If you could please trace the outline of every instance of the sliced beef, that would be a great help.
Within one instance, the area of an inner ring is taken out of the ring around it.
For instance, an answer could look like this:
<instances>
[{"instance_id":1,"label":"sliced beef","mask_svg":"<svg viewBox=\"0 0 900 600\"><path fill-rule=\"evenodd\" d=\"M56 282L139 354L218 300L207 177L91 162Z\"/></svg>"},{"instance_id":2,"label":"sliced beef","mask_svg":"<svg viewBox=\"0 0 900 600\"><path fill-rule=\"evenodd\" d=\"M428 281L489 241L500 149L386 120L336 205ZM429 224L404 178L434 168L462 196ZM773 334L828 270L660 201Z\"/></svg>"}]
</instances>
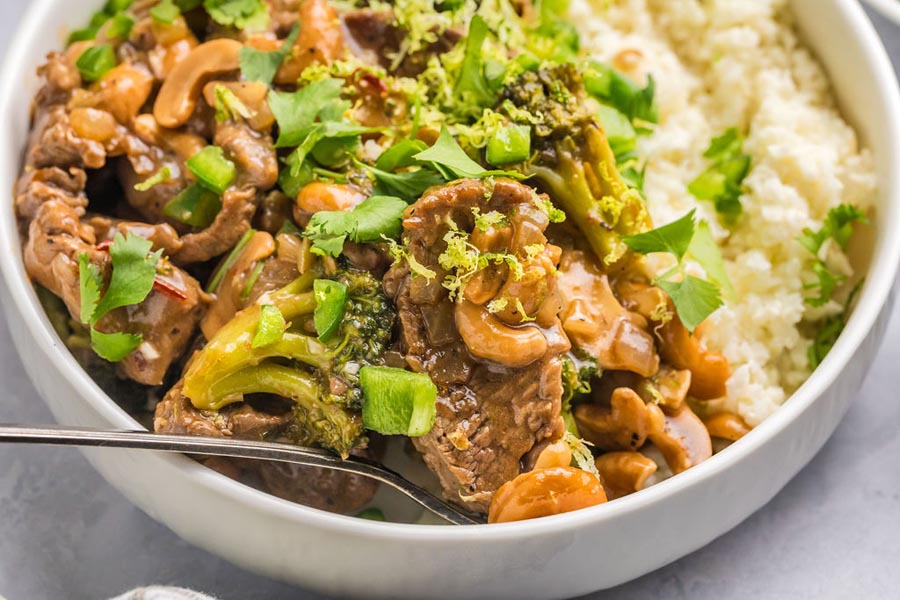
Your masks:
<instances>
[{"instance_id":1,"label":"sliced beef","mask_svg":"<svg viewBox=\"0 0 900 600\"><path fill-rule=\"evenodd\" d=\"M180 357L186 348L205 309L208 300L196 280L174 266L168 265L162 269L154 289L141 304L113 310L96 325L103 332L124 331L142 334L142 345L117 366L124 376L147 385L160 385L170 365ZM80 321L80 293L78 255L84 252L105 276L109 269L108 253L97 249L94 227L80 221L78 211L68 203L52 199L40 205L30 226L24 253L26 269L31 277L63 300L75 320Z\"/></svg>"},{"instance_id":2,"label":"sliced beef","mask_svg":"<svg viewBox=\"0 0 900 600\"><path fill-rule=\"evenodd\" d=\"M528 365L514 367L478 357L463 339L453 318L458 308L440 282L447 273L442 270L437 257L447 248L444 239L451 222L464 231L473 231L475 208L483 215L494 210L509 217L511 248L547 242L542 233L548 219L536 206L533 191L521 184L501 179L492 184L473 180L465 180L429 191L407 210L404 220L404 240L418 262L439 274L430 284L424 277L412 277L407 266L396 264L385 276L385 292L396 301L401 323L401 346L412 369L428 374L438 387L437 418L432 432L413 441L428 466L438 475L446 497L473 510L486 512L494 491L518 475L532 450L561 437L565 429L560 414L562 393L560 356L570 348L555 314L559 309L550 294L545 301L550 310L545 324L546 351Z\"/></svg>"},{"instance_id":3,"label":"sliced beef","mask_svg":"<svg viewBox=\"0 0 900 600\"><path fill-rule=\"evenodd\" d=\"M259 201L259 195L255 188L249 187L238 188L232 187L225 192L222 199L222 208L211 225L200 231L188 234L182 237L183 247L170 257L178 264L188 264L205 261L223 254L230 250L251 227L251 222Z\"/></svg>"},{"instance_id":4,"label":"sliced beef","mask_svg":"<svg viewBox=\"0 0 900 600\"><path fill-rule=\"evenodd\" d=\"M100 142L79 136L70 122L70 116L64 105L58 105L38 112L33 127L25 164L38 168L51 166L64 167L78 167L98 169L105 165L107 156L105 145Z\"/></svg>"},{"instance_id":5,"label":"sliced beef","mask_svg":"<svg viewBox=\"0 0 900 600\"><path fill-rule=\"evenodd\" d=\"M53 200L65 203L72 207L80 217L89 203L84 191L87 179L85 172L77 168L72 168L67 171L56 167L45 168L28 170L17 182L15 203L16 213L19 218L30 222L36 215L38 209L43 203Z\"/></svg>"},{"instance_id":6,"label":"sliced beef","mask_svg":"<svg viewBox=\"0 0 900 600\"><path fill-rule=\"evenodd\" d=\"M463 38L463 32L451 28L441 33L435 42L426 48L407 55L396 65L396 57L400 51L407 34L397 23L392 11L366 8L349 11L341 15L342 24L345 31L345 39L350 50L364 61L381 66L402 77L415 77L424 71L431 57L448 52Z\"/></svg>"},{"instance_id":7,"label":"sliced beef","mask_svg":"<svg viewBox=\"0 0 900 600\"><path fill-rule=\"evenodd\" d=\"M377 482L352 474L277 462L217 459L207 462L208 466L233 478L257 477L269 492L279 497L323 510L341 513L352 513L368 503L377 491ZM256 440L267 439L279 440L279 431L288 426L292 418L291 411L269 412L258 410L246 402L229 406L219 411L200 411L182 393L182 382L178 382L155 408L154 430L159 433Z\"/></svg>"},{"instance_id":8,"label":"sliced beef","mask_svg":"<svg viewBox=\"0 0 900 600\"><path fill-rule=\"evenodd\" d=\"M278 161L272 139L269 135L257 132L244 122L239 123L228 121L217 126L213 142L223 149L226 155L236 165L238 173L237 187L253 187L262 192L268 191L276 184L278 177Z\"/></svg>"}]
</instances>

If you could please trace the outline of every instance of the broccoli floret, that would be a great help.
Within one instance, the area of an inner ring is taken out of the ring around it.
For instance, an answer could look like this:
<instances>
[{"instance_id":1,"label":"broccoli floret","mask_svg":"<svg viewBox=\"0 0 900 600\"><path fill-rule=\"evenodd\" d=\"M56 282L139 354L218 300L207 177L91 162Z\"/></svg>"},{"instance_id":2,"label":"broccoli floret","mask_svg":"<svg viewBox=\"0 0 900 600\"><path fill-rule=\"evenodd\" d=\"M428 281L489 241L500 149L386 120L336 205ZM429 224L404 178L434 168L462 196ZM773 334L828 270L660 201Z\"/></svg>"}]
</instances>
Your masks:
<instances>
[{"instance_id":1,"label":"broccoli floret","mask_svg":"<svg viewBox=\"0 0 900 600\"><path fill-rule=\"evenodd\" d=\"M526 120L532 124L535 137L533 158L523 169L524 173L537 179L555 201L579 227L599 259L609 266L617 262L629 251L620 238L651 229L650 219L640 193L627 185L617 170L616 160L605 133L596 116L588 112L591 104L586 97L583 81L575 66L568 64L532 72L525 72L505 88L503 109L512 120Z\"/></svg>"},{"instance_id":2,"label":"broccoli floret","mask_svg":"<svg viewBox=\"0 0 900 600\"><path fill-rule=\"evenodd\" d=\"M592 357L571 352L563 359L562 374L563 391L561 412L567 431L576 436L580 436L573 414L573 402L576 398L590 393L592 380L600 376L601 371L595 360Z\"/></svg>"},{"instance_id":3,"label":"broccoli floret","mask_svg":"<svg viewBox=\"0 0 900 600\"><path fill-rule=\"evenodd\" d=\"M205 347L192 358L184 377L184 393L198 409L217 410L232 403L242 401L247 394L262 393L277 395L294 401L293 418L289 426L278 434L302 445L319 445L332 449L345 457L364 442L364 429L360 413L362 397L358 384L358 370L366 364L377 364L390 341L395 316L376 279L369 273L349 268L342 268L330 277L348 285L349 298L347 310L337 335L327 344L320 342L309 328L317 304L312 289L315 273L308 273L285 287L264 297L259 302L276 306L289 326L280 339L268 345L254 348L252 342L261 318L260 305L253 305L240 312L214 336Z\"/></svg>"}]
</instances>

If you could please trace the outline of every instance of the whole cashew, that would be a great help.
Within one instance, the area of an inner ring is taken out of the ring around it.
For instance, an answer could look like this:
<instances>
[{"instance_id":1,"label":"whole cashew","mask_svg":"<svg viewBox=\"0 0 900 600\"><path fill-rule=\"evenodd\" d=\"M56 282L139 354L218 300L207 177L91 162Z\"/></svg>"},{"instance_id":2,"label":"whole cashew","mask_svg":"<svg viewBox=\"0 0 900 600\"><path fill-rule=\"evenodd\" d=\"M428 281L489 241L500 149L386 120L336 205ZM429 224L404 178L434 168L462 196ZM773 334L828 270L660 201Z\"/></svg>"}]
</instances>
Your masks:
<instances>
[{"instance_id":1,"label":"whole cashew","mask_svg":"<svg viewBox=\"0 0 900 600\"><path fill-rule=\"evenodd\" d=\"M506 483L496 492L490 505L488 519L489 523L511 522L565 513L604 503L607 499L603 487L598 479L590 473L573 467L556 467L527 472Z\"/></svg>"},{"instance_id":2,"label":"whole cashew","mask_svg":"<svg viewBox=\"0 0 900 600\"><path fill-rule=\"evenodd\" d=\"M655 462L651 459L638 452L609 452L597 458L595 463L605 490L610 499L619 498L643 489L647 480L658 468Z\"/></svg>"},{"instance_id":3,"label":"whole cashew","mask_svg":"<svg viewBox=\"0 0 900 600\"><path fill-rule=\"evenodd\" d=\"M177 128L184 124L193 113L204 84L212 77L239 69L239 53L243 45L236 40L221 38L206 42L196 47L180 62L172 70L162 85L154 105L154 115L160 126L168 128Z\"/></svg>"},{"instance_id":4,"label":"whole cashew","mask_svg":"<svg viewBox=\"0 0 900 600\"><path fill-rule=\"evenodd\" d=\"M500 364L512 367L524 367L536 361L546 354L548 347L547 340L541 331L534 327L513 328L503 324L484 308L465 300L455 306L455 319L460 335L471 353L475 356L493 361Z\"/></svg>"}]
</instances>

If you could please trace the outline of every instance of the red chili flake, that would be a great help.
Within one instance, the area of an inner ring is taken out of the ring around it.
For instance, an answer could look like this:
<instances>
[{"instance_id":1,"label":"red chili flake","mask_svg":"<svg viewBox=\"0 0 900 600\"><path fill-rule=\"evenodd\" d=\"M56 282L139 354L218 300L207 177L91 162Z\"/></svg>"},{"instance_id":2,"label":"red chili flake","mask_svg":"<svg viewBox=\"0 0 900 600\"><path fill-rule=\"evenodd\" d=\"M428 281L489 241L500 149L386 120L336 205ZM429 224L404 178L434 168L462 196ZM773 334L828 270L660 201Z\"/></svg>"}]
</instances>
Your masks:
<instances>
[{"instance_id":1,"label":"red chili flake","mask_svg":"<svg viewBox=\"0 0 900 600\"><path fill-rule=\"evenodd\" d=\"M178 300L186 300L187 296L185 291L175 286L167 280L158 277L154 280L153 289L171 298Z\"/></svg>"},{"instance_id":2,"label":"red chili flake","mask_svg":"<svg viewBox=\"0 0 900 600\"><path fill-rule=\"evenodd\" d=\"M108 251L113 242L112 240L105 240L96 245L96 249L99 251Z\"/></svg>"},{"instance_id":3,"label":"red chili flake","mask_svg":"<svg viewBox=\"0 0 900 600\"><path fill-rule=\"evenodd\" d=\"M388 89L385 81L371 73L364 73L360 78L360 82L372 88L380 94L383 95L387 93Z\"/></svg>"}]
</instances>

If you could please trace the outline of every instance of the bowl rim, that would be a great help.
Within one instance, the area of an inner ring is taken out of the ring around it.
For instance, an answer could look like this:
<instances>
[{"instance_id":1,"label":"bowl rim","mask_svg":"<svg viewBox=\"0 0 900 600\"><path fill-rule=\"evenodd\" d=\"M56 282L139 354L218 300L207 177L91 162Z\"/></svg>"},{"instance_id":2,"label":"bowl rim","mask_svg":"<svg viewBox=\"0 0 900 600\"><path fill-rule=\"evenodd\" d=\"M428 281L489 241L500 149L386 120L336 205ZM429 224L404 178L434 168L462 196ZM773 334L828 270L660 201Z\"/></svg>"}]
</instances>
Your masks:
<instances>
[{"instance_id":1,"label":"bowl rim","mask_svg":"<svg viewBox=\"0 0 900 600\"><path fill-rule=\"evenodd\" d=\"M233 501L290 521L341 534L386 541L455 542L470 540L501 542L572 530L592 523L609 520L642 509L705 482L748 456L791 424L835 381L874 325L891 292L900 259L900 236L886 233L900 230L900 176L890 173L881 191L888 199L878 221L882 230L858 303L844 331L824 361L783 405L740 441L689 470L622 499L570 513L528 521L495 524L490 527L384 523L329 513L283 500L230 479L178 454L157 456L213 492L229 497ZM55 333L24 270L13 203L0 208L0 266L11 303L29 334L55 367L98 416L116 427L131 429L142 427L104 392L78 364ZM865 58L866 68L873 72L886 120L881 124L890 130L889 155L900 156L900 93L893 67L877 33L858 2L835 0L837 8ZM26 72L26 49L36 37L45 34L40 27L60 0L35 0L26 11L9 46L0 73L0 125L8 131L17 125L1 119L9 112L20 83L34 74ZM0 180L16 181L19 173L22 150L5 145L0 148Z\"/></svg>"}]
</instances>

